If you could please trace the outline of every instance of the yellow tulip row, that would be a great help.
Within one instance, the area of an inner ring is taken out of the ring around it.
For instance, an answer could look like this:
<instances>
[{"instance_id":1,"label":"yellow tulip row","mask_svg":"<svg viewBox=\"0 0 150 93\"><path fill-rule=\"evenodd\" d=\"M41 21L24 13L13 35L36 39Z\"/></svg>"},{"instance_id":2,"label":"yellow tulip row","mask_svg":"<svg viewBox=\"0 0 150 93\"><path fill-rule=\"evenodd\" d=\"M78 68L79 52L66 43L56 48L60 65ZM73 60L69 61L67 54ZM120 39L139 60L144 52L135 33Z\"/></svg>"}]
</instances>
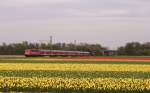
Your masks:
<instances>
[{"instance_id":1,"label":"yellow tulip row","mask_svg":"<svg viewBox=\"0 0 150 93\"><path fill-rule=\"evenodd\" d=\"M138 71L149 72L150 70L150 65L142 65L136 64L138 65L133 64L135 65L131 64L133 65L129 64L131 65L127 64L59 64L55 63L57 64L41 63L36 64L32 63L10 63L12 64L8 63L0 63L0 70L53 70L68 71Z\"/></svg>"},{"instance_id":2,"label":"yellow tulip row","mask_svg":"<svg viewBox=\"0 0 150 93\"><path fill-rule=\"evenodd\" d=\"M46 63L9 63L5 62L7 63L0 63L0 91L5 92L9 92L13 91L17 92L47 92L58 93L56 92L63 93L79 93L114 93L126 93L130 92L137 93L150 93L150 65L130 64L91 64L93 63L87 64L74 64Z\"/></svg>"},{"instance_id":3,"label":"yellow tulip row","mask_svg":"<svg viewBox=\"0 0 150 93\"><path fill-rule=\"evenodd\" d=\"M63 91L75 91L82 92L88 90L90 90L90 92L95 91L99 92L100 91L110 91L110 92L111 93L111 91L148 91L150 90L150 79L141 79L121 78L60 78L56 77L46 78L40 78L34 77L30 78L16 77L0 77L0 90L3 91L44 91Z\"/></svg>"}]
</instances>

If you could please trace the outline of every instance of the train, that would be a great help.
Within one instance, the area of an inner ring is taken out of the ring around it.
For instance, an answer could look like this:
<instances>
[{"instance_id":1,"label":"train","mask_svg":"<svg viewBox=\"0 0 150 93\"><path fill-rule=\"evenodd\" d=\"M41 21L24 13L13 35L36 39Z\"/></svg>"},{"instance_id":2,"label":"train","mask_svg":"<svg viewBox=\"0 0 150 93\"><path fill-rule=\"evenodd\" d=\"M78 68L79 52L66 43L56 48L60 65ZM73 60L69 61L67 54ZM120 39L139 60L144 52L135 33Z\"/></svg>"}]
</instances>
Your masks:
<instances>
[{"instance_id":1,"label":"train","mask_svg":"<svg viewBox=\"0 0 150 93\"><path fill-rule=\"evenodd\" d=\"M90 52L76 51L70 51L56 50L48 50L34 49L26 49L24 55L27 57L40 56L89 56L90 54Z\"/></svg>"}]
</instances>

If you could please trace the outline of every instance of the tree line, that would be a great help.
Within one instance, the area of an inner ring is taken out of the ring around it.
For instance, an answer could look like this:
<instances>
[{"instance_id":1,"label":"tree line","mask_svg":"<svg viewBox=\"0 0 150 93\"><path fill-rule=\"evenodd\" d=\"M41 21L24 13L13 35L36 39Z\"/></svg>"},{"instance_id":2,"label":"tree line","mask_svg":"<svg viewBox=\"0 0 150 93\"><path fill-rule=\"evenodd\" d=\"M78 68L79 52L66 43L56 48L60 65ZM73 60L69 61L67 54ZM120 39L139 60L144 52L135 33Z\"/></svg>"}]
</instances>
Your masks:
<instances>
[{"instance_id":1,"label":"tree line","mask_svg":"<svg viewBox=\"0 0 150 93\"><path fill-rule=\"evenodd\" d=\"M53 44L43 43L30 43L26 41L25 41L21 43L14 43L8 44L4 43L0 45L0 55L23 55L25 50L28 49L39 49L54 50L60 50L75 51L88 51L94 54L95 55L102 55L102 51L108 49L104 47L99 44L92 44L82 43L78 44L68 43L57 43Z\"/></svg>"},{"instance_id":2,"label":"tree line","mask_svg":"<svg viewBox=\"0 0 150 93\"><path fill-rule=\"evenodd\" d=\"M94 44L82 43L78 44L68 43L57 43L53 44L43 43L32 43L25 41L21 43L14 43L8 44L4 43L0 45L0 55L23 55L25 50L28 49L38 49L55 50L59 50L76 51L88 51L92 53L94 55L103 55L103 51L105 50L109 50L107 48L102 46L103 45L98 44ZM135 56L150 56L150 42L143 43L135 42L130 42L128 43L124 46L119 47L116 51L118 55Z\"/></svg>"},{"instance_id":3,"label":"tree line","mask_svg":"<svg viewBox=\"0 0 150 93\"><path fill-rule=\"evenodd\" d=\"M143 43L135 42L130 42L128 43L124 46L122 46L117 49L118 55L122 55L133 56L150 56L150 42Z\"/></svg>"}]
</instances>

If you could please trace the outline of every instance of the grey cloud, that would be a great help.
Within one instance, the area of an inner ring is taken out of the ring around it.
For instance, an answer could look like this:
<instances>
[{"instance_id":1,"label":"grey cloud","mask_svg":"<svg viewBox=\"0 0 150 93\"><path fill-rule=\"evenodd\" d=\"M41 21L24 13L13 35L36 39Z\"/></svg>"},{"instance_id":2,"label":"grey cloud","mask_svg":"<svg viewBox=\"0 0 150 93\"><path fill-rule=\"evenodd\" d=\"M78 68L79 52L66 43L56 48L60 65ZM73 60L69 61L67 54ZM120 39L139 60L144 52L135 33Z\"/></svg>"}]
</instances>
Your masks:
<instances>
[{"instance_id":1,"label":"grey cloud","mask_svg":"<svg viewBox=\"0 0 150 93\"><path fill-rule=\"evenodd\" d=\"M49 4L56 4L70 2L74 2L74 0L1 0L1 1L0 5L4 7L4 6L9 7L14 7L19 6L20 7L29 6L36 5L34 6L38 5Z\"/></svg>"},{"instance_id":2,"label":"grey cloud","mask_svg":"<svg viewBox=\"0 0 150 93\"><path fill-rule=\"evenodd\" d=\"M8 19L31 19L37 18L41 19L41 18L45 19L53 17L149 17L150 15L150 3L147 3L150 1L144 0L146 1L138 0L115 0L75 0L77 1L71 0L23 0L25 1L17 0L7 0L3 1L0 1L3 3L0 3L0 11L3 12L0 16L0 18L5 19L5 18Z\"/></svg>"},{"instance_id":3,"label":"grey cloud","mask_svg":"<svg viewBox=\"0 0 150 93\"><path fill-rule=\"evenodd\" d=\"M142 41L142 42L150 40L148 32L150 29L149 25L150 23L150 0L1 0L0 3L0 42L5 41L22 41L26 40L31 41L48 38L50 34L57 38L56 42L61 40L64 41L70 40L71 41L77 39L77 41L103 43L104 45L108 45L113 46L124 43L128 41ZM6 38L9 36L11 38Z\"/></svg>"}]
</instances>

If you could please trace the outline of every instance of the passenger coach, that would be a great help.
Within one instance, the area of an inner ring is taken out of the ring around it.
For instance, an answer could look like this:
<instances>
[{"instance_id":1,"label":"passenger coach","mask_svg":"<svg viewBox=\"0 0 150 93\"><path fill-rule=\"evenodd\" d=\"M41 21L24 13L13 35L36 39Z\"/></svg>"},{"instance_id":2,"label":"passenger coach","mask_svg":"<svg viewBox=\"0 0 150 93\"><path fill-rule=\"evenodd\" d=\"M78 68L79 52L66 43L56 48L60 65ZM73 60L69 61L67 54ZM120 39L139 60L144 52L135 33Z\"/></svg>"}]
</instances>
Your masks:
<instances>
[{"instance_id":1,"label":"passenger coach","mask_svg":"<svg viewBox=\"0 0 150 93\"><path fill-rule=\"evenodd\" d=\"M25 50L25 51L24 55L28 57L29 56L89 56L90 54L90 52L86 52L76 51L69 51L55 50L44 50L32 49L29 49Z\"/></svg>"}]
</instances>

